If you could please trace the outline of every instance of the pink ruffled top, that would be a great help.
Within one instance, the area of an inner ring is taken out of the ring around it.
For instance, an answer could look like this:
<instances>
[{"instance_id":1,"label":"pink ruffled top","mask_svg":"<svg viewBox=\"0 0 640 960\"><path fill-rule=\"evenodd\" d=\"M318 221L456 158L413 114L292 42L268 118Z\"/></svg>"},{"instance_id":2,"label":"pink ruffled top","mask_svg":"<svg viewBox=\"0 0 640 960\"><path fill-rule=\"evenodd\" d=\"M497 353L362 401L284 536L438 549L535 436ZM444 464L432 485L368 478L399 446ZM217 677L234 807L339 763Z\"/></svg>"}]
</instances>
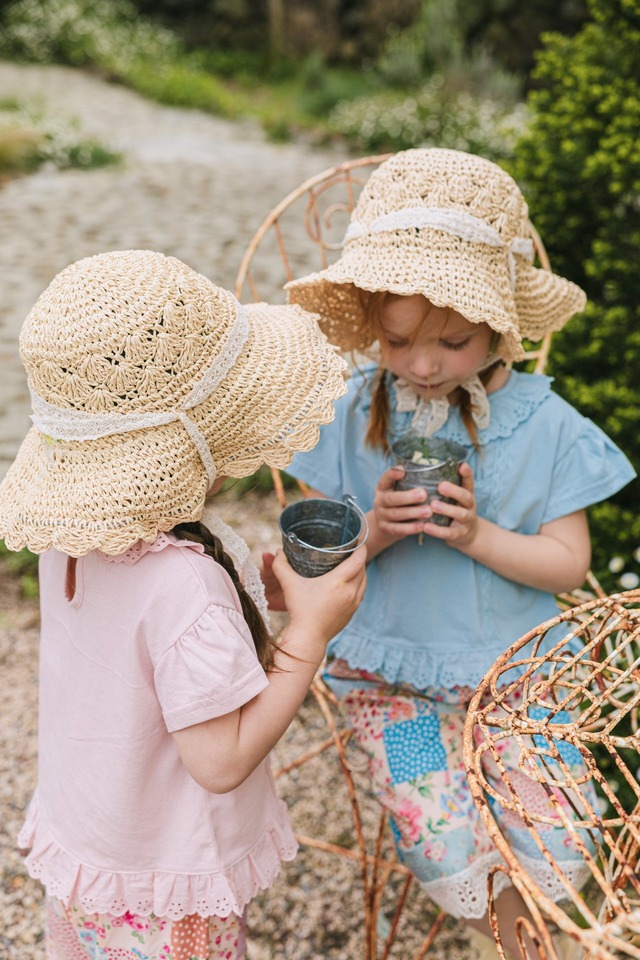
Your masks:
<instances>
[{"instance_id":1,"label":"pink ruffled top","mask_svg":"<svg viewBox=\"0 0 640 960\"><path fill-rule=\"evenodd\" d=\"M42 608L38 785L17 842L29 851L26 861L30 875L41 879L50 895L79 905L86 912L121 915L127 912L178 919L194 912L202 916L239 914L260 889L270 886L284 860L294 859L297 847L285 805L277 795L267 759L236 789L224 795L209 794L193 780L180 760L171 732L236 710L268 685L242 614L239 599L228 574L196 545L161 535L153 545L140 544L114 559L95 551L77 561L77 592L71 603L64 596L67 557L52 549L40 559L40 583Z\"/></svg>"}]
</instances>

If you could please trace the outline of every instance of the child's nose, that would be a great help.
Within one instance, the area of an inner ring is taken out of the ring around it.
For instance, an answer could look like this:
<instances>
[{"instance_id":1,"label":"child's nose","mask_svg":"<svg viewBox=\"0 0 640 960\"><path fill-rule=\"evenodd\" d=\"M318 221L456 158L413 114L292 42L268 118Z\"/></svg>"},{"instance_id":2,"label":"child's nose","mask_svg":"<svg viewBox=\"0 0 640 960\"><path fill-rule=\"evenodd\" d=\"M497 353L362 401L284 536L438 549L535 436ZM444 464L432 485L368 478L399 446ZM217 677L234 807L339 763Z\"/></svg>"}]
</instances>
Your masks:
<instances>
[{"instance_id":1,"label":"child's nose","mask_svg":"<svg viewBox=\"0 0 640 960\"><path fill-rule=\"evenodd\" d=\"M410 360L411 373L418 379L427 379L439 370L439 364L436 350L422 348L413 350Z\"/></svg>"}]
</instances>

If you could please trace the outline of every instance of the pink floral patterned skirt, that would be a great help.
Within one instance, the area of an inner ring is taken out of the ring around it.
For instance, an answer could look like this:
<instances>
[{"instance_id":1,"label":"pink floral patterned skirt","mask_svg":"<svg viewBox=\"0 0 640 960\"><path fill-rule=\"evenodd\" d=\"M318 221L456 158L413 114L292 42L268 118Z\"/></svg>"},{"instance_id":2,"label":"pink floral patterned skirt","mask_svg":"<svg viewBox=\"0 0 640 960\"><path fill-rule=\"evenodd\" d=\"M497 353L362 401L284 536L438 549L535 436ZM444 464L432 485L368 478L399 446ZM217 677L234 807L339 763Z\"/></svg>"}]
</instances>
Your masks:
<instances>
[{"instance_id":1,"label":"pink floral patterned skirt","mask_svg":"<svg viewBox=\"0 0 640 960\"><path fill-rule=\"evenodd\" d=\"M129 913L117 917L103 914L87 914L72 905L66 907L59 899L48 897L46 903L46 960L241 960L245 955L244 919L233 914L226 918L190 915L176 921L151 915L146 917Z\"/></svg>"},{"instance_id":2,"label":"pink floral patterned skirt","mask_svg":"<svg viewBox=\"0 0 640 960\"><path fill-rule=\"evenodd\" d=\"M330 665L324 679L337 695L344 715L366 755L373 790L390 815L391 826L399 858L421 882L431 898L444 910L456 917L479 918L488 910L487 877L494 865L503 862L486 829L475 806L466 775L463 758L463 731L468 705L474 691L468 688L414 690L410 687L392 687L377 676L349 668L345 661L337 660ZM515 739L505 739L500 748L501 759L525 808L544 815L550 824L541 826L547 846L573 884L579 887L590 873L543 786L520 770L520 747ZM548 865L520 817L489 800L493 815L524 868L554 901L566 896L566 889ZM587 772L584 761L576 747L557 740L564 760L575 776ZM497 766L488 753L484 757L485 777L498 794L506 792ZM580 808L579 798L551 788L569 818ZM496 896L509 881L503 872L496 877ZM515 708L521 696L518 689L506 702ZM558 723L570 719L568 714L557 714ZM593 792L590 803L598 804Z\"/></svg>"}]
</instances>

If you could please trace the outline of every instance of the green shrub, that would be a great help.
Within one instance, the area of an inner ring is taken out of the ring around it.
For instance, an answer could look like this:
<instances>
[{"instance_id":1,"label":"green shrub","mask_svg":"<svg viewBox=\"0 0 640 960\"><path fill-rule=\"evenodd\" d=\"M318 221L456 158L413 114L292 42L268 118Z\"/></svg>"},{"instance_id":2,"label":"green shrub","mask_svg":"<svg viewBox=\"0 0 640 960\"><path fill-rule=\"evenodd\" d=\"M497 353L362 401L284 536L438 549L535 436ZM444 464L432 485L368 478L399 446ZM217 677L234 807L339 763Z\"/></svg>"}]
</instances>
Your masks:
<instances>
[{"instance_id":1,"label":"green shrub","mask_svg":"<svg viewBox=\"0 0 640 960\"><path fill-rule=\"evenodd\" d=\"M40 151L42 143L42 138L36 131L18 126L10 125L0 129L0 174L7 174L26 173L34 171L40 164Z\"/></svg>"},{"instance_id":2,"label":"green shrub","mask_svg":"<svg viewBox=\"0 0 640 960\"><path fill-rule=\"evenodd\" d=\"M26 548L16 552L10 551L2 540L0 540L0 560L9 574L19 580L22 594L26 598L35 598L38 594L38 556L32 553Z\"/></svg>"},{"instance_id":3,"label":"green shrub","mask_svg":"<svg viewBox=\"0 0 640 960\"><path fill-rule=\"evenodd\" d=\"M336 130L348 138L355 146L364 151L397 150L420 146L441 146L478 153L495 160L508 157L526 122L526 113L522 107L507 110L501 105L488 99L480 99L465 90L452 92L447 90L443 78L436 74L414 94L409 96L389 91L339 104L330 114L329 123Z\"/></svg>"},{"instance_id":4,"label":"green shrub","mask_svg":"<svg viewBox=\"0 0 640 960\"><path fill-rule=\"evenodd\" d=\"M138 59L159 63L176 55L180 46L175 36L169 31L141 18L134 4L127 0L47 0L46 4L37 0L16 0L6 8L3 17L3 27L0 37L0 51L3 55L33 62L59 62L74 65L92 64L120 75Z\"/></svg>"},{"instance_id":5,"label":"green shrub","mask_svg":"<svg viewBox=\"0 0 640 960\"><path fill-rule=\"evenodd\" d=\"M44 163L51 163L60 169L73 168L90 169L118 162L121 156L95 140L82 137L73 121L44 115L37 105L15 101L2 101L0 105L0 174L14 175L33 172Z\"/></svg>"},{"instance_id":6,"label":"green shrub","mask_svg":"<svg viewBox=\"0 0 640 960\"><path fill-rule=\"evenodd\" d=\"M137 61L126 70L123 79L132 87L150 98L166 104L198 109L221 116L232 117L237 111L234 98L214 77L198 68L194 68L187 62L159 64Z\"/></svg>"},{"instance_id":7,"label":"green shrub","mask_svg":"<svg viewBox=\"0 0 640 960\"><path fill-rule=\"evenodd\" d=\"M638 382L640 350L640 137L640 72L637 65L640 46L640 5L637 0L588 0L593 19L574 38L546 35L534 77L539 88L529 96L530 124L517 146L511 171L520 182L529 201L532 218L543 238L555 270L582 285L590 299L587 309L554 338L549 372L556 377L555 389L604 429L638 468L640 464L640 392ZM640 540L639 483L637 479L609 501L590 509L594 549L593 569L608 590L620 589L620 582L608 567L613 555L621 557L626 573L638 573Z\"/></svg>"},{"instance_id":8,"label":"green shrub","mask_svg":"<svg viewBox=\"0 0 640 960\"><path fill-rule=\"evenodd\" d=\"M240 498L251 492L263 495L274 494L274 485L270 468L263 465L256 473L244 478L227 480L221 489L230 496ZM285 490L300 490L296 480L284 472L280 473Z\"/></svg>"},{"instance_id":9,"label":"green shrub","mask_svg":"<svg viewBox=\"0 0 640 960\"><path fill-rule=\"evenodd\" d=\"M142 18L131 0L48 0L45 5L36 0L17 0L5 11L0 39L0 54L33 62L57 62L78 66L93 66L160 102L202 109L209 112L229 116L234 113L233 100L216 79L204 70L198 57L185 52L178 38L170 31Z\"/></svg>"},{"instance_id":10,"label":"green shrub","mask_svg":"<svg viewBox=\"0 0 640 960\"><path fill-rule=\"evenodd\" d=\"M344 68L340 70L328 69L324 59L318 52L309 56L303 65L299 75L302 83L302 90L297 100L300 110L314 117L325 117L341 101L349 101L360 95L370 92L373 80L365 73Z\"/></svg>"}]
</instances>

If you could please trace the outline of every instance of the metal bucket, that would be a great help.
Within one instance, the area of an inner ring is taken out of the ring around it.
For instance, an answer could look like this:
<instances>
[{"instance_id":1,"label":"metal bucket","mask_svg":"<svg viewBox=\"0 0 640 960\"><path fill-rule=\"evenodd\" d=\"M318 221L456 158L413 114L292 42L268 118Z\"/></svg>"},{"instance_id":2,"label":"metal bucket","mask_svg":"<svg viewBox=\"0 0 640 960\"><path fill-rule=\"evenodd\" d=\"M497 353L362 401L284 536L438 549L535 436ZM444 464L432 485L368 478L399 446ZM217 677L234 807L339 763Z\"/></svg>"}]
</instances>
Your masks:
<instances>
[{"instance_id":1,"label":"metal bucket","mask_svg":"<svg viewBox=\"0 0 640 960\"><path fill-rule=\"evenodd\" d=\"M291 504L284 509L279 519L284 551L289 562L295 571L304 577L311 578L322 575L335 567L359 546L365 542L368 534L368 524L365 516L353 497L345 496L342 501L322 498L308 498Z\"/></svg>"},{"instance_id":2,"label":"metal bucket","mask_svg":"<svg viewBox=\"0 0 640 960\"><path fill-rule=\"evenodd\" d=\"M467 450L462 445L452 441L434 438L426 438L411 434L407 434L390 445L396 464L403 467L405 474L403 478L395 483L395 489L406 490L421 487L427 490L430 498L436 496L443 502L454 503L452 499L439 495L437 487L443 479L460 485L458 467L467 457ZM417 450L425 457L437 459L437 463L429 465L412 462L412 457ZM429 521L438 525L447 526L451 524L451 518L434 513Z\"/></svg>"}]
</instances>

